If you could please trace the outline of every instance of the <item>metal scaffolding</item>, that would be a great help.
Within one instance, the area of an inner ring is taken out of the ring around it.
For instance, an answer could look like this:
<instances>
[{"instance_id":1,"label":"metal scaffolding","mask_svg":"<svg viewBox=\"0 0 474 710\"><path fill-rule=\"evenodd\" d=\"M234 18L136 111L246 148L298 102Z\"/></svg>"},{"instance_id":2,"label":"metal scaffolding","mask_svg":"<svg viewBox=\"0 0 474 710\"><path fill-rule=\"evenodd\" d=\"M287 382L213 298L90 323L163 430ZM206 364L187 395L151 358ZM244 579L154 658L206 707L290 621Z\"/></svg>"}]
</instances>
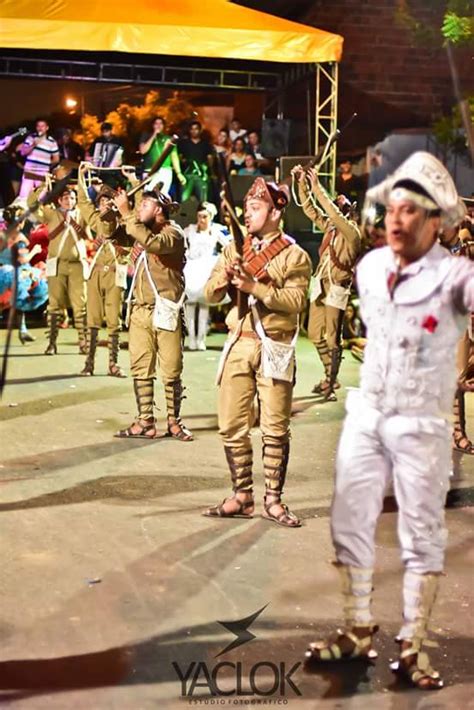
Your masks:
<instances>
[{"instance_id":1,"label":"metal scaffolding","mask_svg":"<svg viewBox=\"0 0 474 710\"><path fill-rule=\"evenodd\" d=\"M278 72L264 71L242 70L208 66L201 67L166 64L145 64L83 61L64 59L29 58L10 56L0 56L0 76L11 78L28 78L116 83L139 84L172 87L240 90L262 92L278 90L281 82L281 76Z\"/></svg>"},{"instance_id":2,"label":"metal scaffolding","mask_svg":"<svg viewBox=\"0 0 474 710\"><path fill-rule=\"evenodd\" d=\"M338 96L338 63L315 64L316 72L315 76L316 82L315 132L315 155L322 151L329 138L337 128ZM331 195L335 193L336 168L336 143L334 143L320 169L319 173Z\"/></svg>"}]
</instances>

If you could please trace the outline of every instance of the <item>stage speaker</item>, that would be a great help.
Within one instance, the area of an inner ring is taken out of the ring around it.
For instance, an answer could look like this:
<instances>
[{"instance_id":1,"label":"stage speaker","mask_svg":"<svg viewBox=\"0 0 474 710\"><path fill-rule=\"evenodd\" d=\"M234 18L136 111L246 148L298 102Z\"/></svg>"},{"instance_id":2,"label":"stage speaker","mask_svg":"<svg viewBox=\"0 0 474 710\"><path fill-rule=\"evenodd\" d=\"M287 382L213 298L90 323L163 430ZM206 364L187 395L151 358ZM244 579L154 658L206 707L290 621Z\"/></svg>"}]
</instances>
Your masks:
<instances>
[{"instance_id":1,"label":"stage speaker","mask_svg":"<svg viewBox=\"0 0 474 710\"><path fill-rule=\"evenodd\" d=\"M267 158L277 158L287 154L289 150L290 127L291 123L289 119L265 119L262 121L261 142L261 152Z\"/></svg>"},{"instance_id":2,"label":"stage speaker","mask_svg":"<svg viewBox=\"0 0 474 710\"><path fill-rule=\"evenodd\" d=\"M172 219L176 222L183 228L184 228L191 224L196 222L196 217L198 202L196 198L193 196L187 200L183 202L179 205L179 210L172 215Z\"/></svg>"},{"instance_id":3,"label":"stage speaker","mask_svg":"<svg viewBox=\"0 0 474 710\"><path fill-rule=\"evenodd\" d=\"M255 180L255 176L239 175L230 175L230 185L234 201L237 206L242 207L244 198L246 194ZM266 182L274 181L274 177L270 175L261 177L263 177Z\"/></svg>"},{"instance_id":4,"label":"stage speaker","mask_svg":"<svg viewBox=\"0 0 474 710\"><path fill-rule=\"evenodd\" d=\"M290 203L285 212L285 228L290 235L296 232L309 232L313 230L313 224L305 215L302 208L297 206L292 196ZM287 182L291 189L291 169L297 164L306 165L310 160L314 160L314 156L309 156L285 156L281 158L279 162L280 168L280 182Z\"/></svg>"}]
</instances>

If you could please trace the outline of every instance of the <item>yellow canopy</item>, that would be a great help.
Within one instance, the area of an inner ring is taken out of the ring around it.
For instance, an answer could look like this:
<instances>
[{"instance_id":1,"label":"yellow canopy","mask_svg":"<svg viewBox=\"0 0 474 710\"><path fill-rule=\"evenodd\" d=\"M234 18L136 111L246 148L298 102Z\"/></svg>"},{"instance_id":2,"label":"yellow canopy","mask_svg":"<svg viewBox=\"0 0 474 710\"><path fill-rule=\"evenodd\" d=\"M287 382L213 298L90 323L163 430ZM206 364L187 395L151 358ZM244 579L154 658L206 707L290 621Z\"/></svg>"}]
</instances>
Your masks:
<instances>
[{"instance_id":1,"label":"yellow canopy","mask_svg":"<svg viewBox=\"0 0 474 710\"><path fill-rule=\"evenodd\" d=\"M226 0L89 0L0 0L0 47L24 49L112 51L166 55L255 60L292 63L340 61L343 41L341 36L232 4Z\"/></svg>"}]
</instances>

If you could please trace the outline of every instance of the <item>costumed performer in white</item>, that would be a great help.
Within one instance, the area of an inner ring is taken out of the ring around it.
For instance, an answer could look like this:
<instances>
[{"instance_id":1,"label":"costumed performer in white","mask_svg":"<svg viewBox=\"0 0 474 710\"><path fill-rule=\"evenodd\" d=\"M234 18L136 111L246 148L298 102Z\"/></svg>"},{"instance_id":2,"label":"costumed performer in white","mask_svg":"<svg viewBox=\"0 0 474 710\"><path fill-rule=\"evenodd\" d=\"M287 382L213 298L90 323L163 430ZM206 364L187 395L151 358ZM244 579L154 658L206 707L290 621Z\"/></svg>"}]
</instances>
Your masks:
<instances>
[{"instance_id":1,"label":"costumed performer in white","mask_svg":"<svg viewBox=\"0 0 474 710\"><path fill-rule=\"evenodd\" d=\"M398 534L405 571L403 581L403 622L397 640L400 658L391 667L419 689L438 689L444 684L422 648L443 570L446 538L444 511L451 467L452 403L456 386L456 350L459 339L466 327L467 314L474 309L474 264L463 257L455 258L437 242L440 228L458 225L466 210L445 167L433 155L419 151L406 160L395 173L366 193L371 201L387 206L386 222L387 246L370 252L359 263L356 273L362 316L367 328L367 340L359 390L350 390L346 405L347 414L337 453L335 490L331 518L331 529L344 600L345 627L328 640L311 643L305 656L318 661L342 660L359 657L373 658L377 655L372 643L376 628L371 608L375 554L374 536L388 482L392 482L398 506Z\"/></svg>"},{"instance_id":2,"label":"costumed performer in white","mask_svg":"<svg viewBox=\"0 0 474 710\"><path fill-rule=\"evenodd\" d=\"M186 298L185 309L188 332L188 350L206 351L206 337L208 328L209 308L204 296L204 287L209 277L221 251L231 240L227 227L213 221L217 213L215 205L209 202L203 202L197 207L196 224L189 225L184 231L186 239L186 265L184 271L186 287Z\"/></svg>"}]
</instances>

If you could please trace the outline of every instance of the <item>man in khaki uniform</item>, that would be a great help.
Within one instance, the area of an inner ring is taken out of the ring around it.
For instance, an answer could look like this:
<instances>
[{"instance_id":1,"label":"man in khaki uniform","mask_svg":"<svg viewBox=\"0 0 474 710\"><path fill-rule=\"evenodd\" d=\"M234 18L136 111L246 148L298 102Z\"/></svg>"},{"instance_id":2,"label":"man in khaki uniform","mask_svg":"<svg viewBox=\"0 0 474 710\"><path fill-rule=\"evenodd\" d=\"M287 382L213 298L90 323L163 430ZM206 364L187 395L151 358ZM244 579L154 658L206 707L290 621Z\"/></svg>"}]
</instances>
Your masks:
<instances>
[{"instance_id":1,"label":"man in khaki uniform","mask_svg":"<svg viewBox=\"0 0 474 710\"><path fill-rule=\"evenodd\" d=\"M348 218L331 199L319 182L316 172L312 169L305 172L301 166L295 166L292 172L298 182L299 197L305 213L324 234L319 251L319 262L315 272L310 297L308 336L315 346L324 368L325 377L312 391L321 394L328 400L336 400L334 389L338 387L337 376L342 355L341 339L343 319L353 277L353 269L361 251L361 235L356 223Z\"/></svg>"},{"instance_id":2,"label":"man in khaki uniform","mask_svg":"<svg viewBox=\"0 0 474 710\"><path fill-rule=\"evenodd\" d=\"M290 421L294 376L294 351L289 344L294 344L299 324L299 315L304 309L311 272L311 263L307 254L279 228L282 212L288 203L289 195L286 186L267 185L262 178L257 178L244 199L245 223L248 233L245 239L243 261L239 259L234 242L225 247L205 287L205 298L210 303L219 303L227 293L235 296L235 289L249 295L250 310L239 320L237 305L232 306L226 321L230 332L222 357L218 405L219 429L232 478L233 496L210 508L203 514L213 517L252 517L254 507L252 465L253 459L250 432L252 421L252 404L257 394L260 405L260 425L263 443L263 462L265 479L264 518L288 527L298 527L301 521L281 502L289 457ZM279 347L287 356L278 371L269 372L267 356L262 357L262 347L268 355L268 346L272 350Z\"/></svg>"},{"instance_id":3,"label":"man in khaki uniform","mask_svg":"<svg viewBox=\"0 0 474 710\"><path fill-rule=\"evenodd\" d=\"M86 246L87 235L84 228L84 224L76 208L76 192L68 187L57 199L57 207L42 204L36 212L38 220L47 224L49 243L48 247L47 266L49 301L47 312L48 318L49 342L44 354L52 355L57 353L57 339L60 320L65 310L70 304L73 310L75 326L79 336L79 349L82 354L87 353L86 338L86 294L85 279L88 269ZM43 186L39 187L28 195L28 207L32 206L44 190Z\"/></svg>"},{"instance_id":4,"label":"man in khaki uniform","mask_svg":"<svg viewBox=\"0 0 474 710\"><path fill-rule=\"evenodd\" d=\"M165 391L168 420L167 434L183 442L194 439L179 417L184 388L181 379L183 364L183 339L182 306L184 299L185 240L183 230L169 218L172 201L163 193L151 191L146 193L135 212L131 211L126 193L122 193L115 198L115 203L123 218L127 234L143 247L135 266L135 272L129 298L131 307L129 334L129 346L130 360L139 417L130 427L115 434L120 438L142 438L151 439L163 436L156 429L154 413L154 382L157 358Z\"/></svg>"},{"instance_id":5,"label":"man in khaki uniform","mask_svg":"<svg viewBox=\"0 0 474 710\"><path fill-rule=\"evenodd\" d=\"M466 407L465 398L466 392L474 392L474 314L471 314L470 325L459 342L457 357L458 383L454 401L454 417L453 448L462 453L474 456L474 448L466 429ZM453 254L457 256L464 256L474 261L474 241L469 230L465 227L458 230L452 230L451 234L444 232L441 238L441 243Z\"/></svg>"},{"instance_id":6,"label":"man in khaki uniform","mask_svg":"<svg viewBox=\"0 0 474 710\"><path fill-rule=\"evenodd\" d=\"M97 251L90 266L90 274L87 283L87 346L88 350L86 362L81 374L87 376L94 374L95 356L99 331L105 318L109 339L109 360L108 375L121 378L126 376L118 364L120 319L124 289L126 288L127 266L126 262L128 253L117 241L123 228L115 216L106 221L100 218L111 206L113 192L104 185L98 195L98 208L95 208L88 195L82 177L85 168L81 168L78 186L78 206L82 217L95 234Z\"/></svg>"}]
</instances>

